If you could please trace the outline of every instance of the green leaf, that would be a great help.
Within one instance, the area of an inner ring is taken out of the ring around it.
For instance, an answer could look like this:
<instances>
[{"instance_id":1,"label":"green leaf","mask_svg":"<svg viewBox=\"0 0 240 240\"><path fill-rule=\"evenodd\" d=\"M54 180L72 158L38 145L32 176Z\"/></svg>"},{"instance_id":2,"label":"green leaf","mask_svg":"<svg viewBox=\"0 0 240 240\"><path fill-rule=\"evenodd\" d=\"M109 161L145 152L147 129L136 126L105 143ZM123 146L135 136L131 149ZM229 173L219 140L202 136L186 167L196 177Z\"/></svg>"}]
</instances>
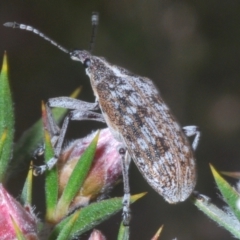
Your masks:
<instances>
[{"instance_id":1,"label":"green leaf","mask_svg":"<svg viewBox=\"0 0 240 240\"><path fill-rule=\"evenodd\" d=\"M16 171L18 171L18 169L22 169L25 167L23 166L28 166L30 159L32 159L32 155L34 151L43 141L42 120L40 119L27 130L26 130L18 141L14 146L14 149L13 158L11 162L11 168L8 169L8 176L7 180L9 180L16 175ZM62 120L66 114L68 110L67 109L59 108L55 108L52 110L53 116L57 124L59 124ZM70 96L70 97L75 98L79 95L81 88L77 88Z\"/></svg>"},{"instance_id":2,"label":"green leaf","mask_svg":"<svg viewBox=\"0 0 240 240\"><path fill-rule=\"evenodd\" d=\"M193 202L197 207L198 209L202 211L211 219L227 230L237 238L240 239L240 225L238 220L233 214L229 214L223 211L209 201L211 199L206 196L198 194L197 197L193 196L191 197Z\"/></svg>"},{"instance_id":3,"label":"green leaf","mask_svg":"<svg viewBox=\"0 0 240 240\"><path fill-rule=\"evenodd\" d=\"M78 217L79 217L80 211L78 211L73 214L72 214L70 219L69 220L65 225L61 231L57 238L57 240L64 240L69 239L72 229Z\"/></svg>"},{"instance_id":4,"label":"green leaf","mask_svg":"<svg viewBox=\"0 0 240 240\"><path fill-rule=\"evenodd\" d=\"M8 165L11 158L13 142L14 130L14 119L13 106L11 94L8 77L7 54L6 56L6 52L4 55L1 73L0 76L0 136L2 136L7 129L7 134L5 139L0 158L0 182L1 182L5 181L7 170Z\"/></svg>"},{"instance_id":5,"label":"green leaf","mask_svg":"<svg viewBox=\"0 0 240 240\"><path fill-rule=\"evenodd\" d=\"M78 236L87 231L93 228L116 213L122 209L122 198L111 198L113 199L104 200L99 202L93 203L77 211L78 213L80 210L80 214L74 225L72 230L70 239L76 236ZM53 230L50 236L49 240L55 240L60 232L67 223L71 218L71 216L67 216L69 217L64 218ZM131 197L131 203L135 202L137 200L145 195L147 193L142 193L132 196Z\"/></svg>"},{"instance_id":6,"label":"green leaf","mask_svg":"<svg viewBox=\"0 0 240 240\"><path fill-rule=\"evenodd\" d=\"M24 184L24 185L21 195L21 199L24 205L29 204L27 205L32 205L32 192L33 176L33 165L31 161L30 166L26 180Z\"/></svg>"},{"instance_id":7,"label":"green leaf","mask_svg":"<svg viewBox=\"0 0 240 240\"><path fill-rule=\"evenodd\" d=\"M58 175L56 166L54 166L51 170L47 171L46 172L45 186L46 204L46 214L45 219L49 222L55 222L55 212L57 204L58 198ZM45 141L45 150L44 154L46 163L50 159L55 156L54 155L54 150L51 143L51 138L47 130L44 131Z\"/></svg>"},{"instance_id":8,"label":"green leaf","mask_svg":"<svg viewBox=\"0 0 240 240\"><path fill-rule=\"evenodd\" d=\"M59 200L57 207L56 213L58 217L56 217L60 219L63 217L67 214L69 206L71 202L83 184L86 177L90 169L92 162L94 158L97 145L97 143L100 131L99 131L90 144L86 149L78 161L73 171L63 192Z\"/></svg>"},{"instance_id":9,"label":"green leaf","mask_svg":"<svg viewBox=\"0 0 240 240\"><path fill-rule=\"evenodd\" d=\"M2 154L5 142L7 135L7 130L5 130L2 134L0 138L0 157Z\"/></svg>"},{"instance_id":10,"label":"green leaf","mask_svg":"<svg viewBox=\"0 0 240 240\"><path fill-rule=\"evenodd\" d=\"M129 238L130 233L129 232L129 226L125 226L124 227L123 222L121 222L118 234L117 240L128 240Z\"/></svg>"},{"instance_id":11,"label":"green leaf","mask_svg":"<svg viewBox=\"0 0 240 240\"><path fill-rule=\"evenodd\" d=\"M240 194L232 187L230 185L225 179L221 177L219 173L215 170L213 166L210 163L210 167L215 180L218 187L223 197L226 202L232 210L236 217L240 220L240 211L238 207L237 208L237 204L240 199Z\"/></svg>"}]
</instances>

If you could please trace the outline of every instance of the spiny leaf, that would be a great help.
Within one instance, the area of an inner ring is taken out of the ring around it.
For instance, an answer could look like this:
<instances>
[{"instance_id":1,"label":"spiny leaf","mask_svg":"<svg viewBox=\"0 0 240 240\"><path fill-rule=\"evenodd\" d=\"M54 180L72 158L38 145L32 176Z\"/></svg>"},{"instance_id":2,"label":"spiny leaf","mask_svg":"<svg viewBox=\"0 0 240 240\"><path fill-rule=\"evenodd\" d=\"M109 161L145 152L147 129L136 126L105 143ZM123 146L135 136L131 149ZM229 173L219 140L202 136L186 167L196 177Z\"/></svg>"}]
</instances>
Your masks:
<instances>
[{"instance_id":1,"label":"spiny leaf","mask_svg":"<svg viewBox=\"0 0 240 240\"><path fill-rule=\"evenodd\" d=\"M1 182L5 181L8 165L11 158L13 141L14 131L14 119L13 106L11 94L8 77L8 73L7 56L5 52L2 66L2 70L0 76L0 135L1 137L6 130L7 128L7 133L6 138L4 142L4 146L2 149L0 163L0 182Z\"/></svg>"},{"instance_id":2,"label":"spiny leaf","mask_svg":"<svg viewBox=\"0 0 240 240\"><path fill-rule=\"evenodd\" d=\"M50 171L46 171L45 187L46 203L46 215L45 217L48 222L55 222L55 212L58 199L58 178L56 166L54 167ZM51 138L47 130L44 131L45 141L45 150L44 154L45 160L46 162L51 159L54 155L54 150L51 144Z\"/></svg>"},{"instance_id":3,"label":"spiny leaf","mask_svg":"<svg viewBox=\"0 0 240 240\"><path fill-rule=\"evenodd\" d=\"M216 206L210 202L210 198L201 194L195 194L196 196L191 197L193 202L197 207L197 208L205 213L208 217L227 230L237 238L240 239L240 224L238 220L233 214L229 214L220 209Z\"/></svg>"},{"instance_id":4,"label":"spiny leaf","mask_svg":"<svg viewBox=\"0 0 240 240\"><path fill-rule=\"evenodd\" d=\"M33 164L31 160L30 166L26 180L24 184L24 185L21 195L21 199L25 206L27 203L28 205L32 205L32 192L33 176Z\"/></svg>"},{"instance_id":5,"label":"spiny leaf","mask_svg":"<svg viewBox=\"0 0 240 240\"><path fill-rule=\"evenodd\" d=\"M113 199L104 200L99 202L93 203L79 210L80 214L74 225L74 226L71 232L71 238L68 239L70 239L76 236L78 236L94 227L107 219L122 209L122 198L111 198ZM49 240L55 240L57 237L59 233L64 226L69 220L71 216L67 216L69 217L64 218L54 229L50 236ZM130 200L132 204L134 202L145 195L147 193L142 193L130 197L132 198Z\"/></svg>"},{"instance_id":6,"label":"spiny leaf","mask_svg":"<svg viewBox=\"0 0 240 240\"><path fill-rule=\"evenodd\" d=\"M129 233L130 235L129 230L129 226L125 226L124 227L123 222L121 222L118 234L117 240L128 240L129 238Z\"/></svg>"},{"instance_id":7,"label":"spiny leaf","mask_svg":"<svg viewBox=\"0 0 240 240\"><path fill-rule=\"evenodd\" d=\"M78 217L79 217L80 211L76 211L75 213L71 215L71 217L60 232L60 233L57 238L57 240L64 240L69 239L72 229Z\"/></svg>"},{"instance_id":8,"label":"spiny leaf","mask_svg":"<svg viewBox=\"0 0 240 240\"><path fill-rule=\"evenodd\" d=\"M2 136L0 138L0 158L1 158L4 146L6 138L7 138L7 131L6 128L4 132L3 130Z\"/></svg>"},{"instance_id":9,"label":"spiny leaf","mask_svg":"<svg viewBox=\"0 0 240 240\"><path fill-rule=\"evenodd\" d=\"M232 187L230 185L225 179L220 176L220 175L210 163L210 167L217 185L226 202L232 210L236 217L240 220L240 211L238 207L237 208L237 204L240 198L240 194Z\"/></svg>"},{"instance_id":10,"label":"spiny leaf","mask_svg":"<svg viewBox=\"0 0 240 240\"><path fill-rule=\"evenodd\" d=\"M71 202L81 187L90 169L95 153L97 145L98 138L100 132L98 132L94 139L86 149L80 158L75 167L62 194L58 203L56 213L58 215L58 219L63 217L67 214L69 206Z\"/></svg>"}]
</instances>

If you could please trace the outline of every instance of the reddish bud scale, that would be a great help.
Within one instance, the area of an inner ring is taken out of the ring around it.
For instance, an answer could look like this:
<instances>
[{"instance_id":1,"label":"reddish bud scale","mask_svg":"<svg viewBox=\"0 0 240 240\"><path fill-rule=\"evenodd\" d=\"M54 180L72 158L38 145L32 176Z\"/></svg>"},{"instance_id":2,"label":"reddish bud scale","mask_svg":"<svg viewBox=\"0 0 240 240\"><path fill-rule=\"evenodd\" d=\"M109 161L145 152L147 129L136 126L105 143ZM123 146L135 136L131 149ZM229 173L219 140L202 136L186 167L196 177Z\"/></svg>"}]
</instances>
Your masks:
<instances>
[{"instance_id":1,"label":"reddish bud scale","mask_svg":"<svg viewBox=\"0 0 240 240\"><path fill-rule=\"evenodd\" d=\"M33 214L31 210L23 208L19 202L18 202L10 195L8 193L0 183L0 232L1 240L17 239L16 233L13 224L12 220L13 218L17 225L20 230L24 235L26 239L31 240L33 240L38 239L37 234L37 220L35 216Z\"/></svg>"},{"instance_id":2,"label":"reddish bud scale","mask_svg":"<svg viewBox=\"0 0 240 240\"><path fill-rule=\"evenodd\" d=\"M76 207L88 205L89 201L93 200L97 198L103 198L106 194L118 181L122 173L121 160L121 156L118 151L119 147L119 143L113 137L109 129L108 128L101 130L99 138L95 155L92 166L86 178L82 187L72 203L71 207ZM63 190L66 185L71 174L78 160L82 154L88 146L97 132L95 132L82 139L78 139L70 143L63 151L58 162L59 176L59 192L61 196Z\"/></svg>"},{"instance_id":3,"label":"reddish bud scale","mask_svg":"<svg viewBox=\"0 0 240 240\"><path fill-rule=\"evenodd\" d=\"M90 236L88 240L106 240L105 236L98 230L94 229Z\"/></svg>"}]
</instances>

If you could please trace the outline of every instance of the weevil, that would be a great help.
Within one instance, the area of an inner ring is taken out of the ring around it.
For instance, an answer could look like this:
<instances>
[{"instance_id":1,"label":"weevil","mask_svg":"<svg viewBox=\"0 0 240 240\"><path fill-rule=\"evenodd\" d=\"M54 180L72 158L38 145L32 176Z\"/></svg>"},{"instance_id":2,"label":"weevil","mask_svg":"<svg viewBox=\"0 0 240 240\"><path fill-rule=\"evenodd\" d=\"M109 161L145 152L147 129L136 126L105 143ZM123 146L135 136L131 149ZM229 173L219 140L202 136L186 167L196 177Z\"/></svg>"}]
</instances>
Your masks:
<instances>
[{"instance_id":1,"label":"weevil","mask_svg":"<svg viewBox=\"0 0 240 240\"><path fill-rule=\"evenodd\" d=\"M196 166L194 152L199 142L200 134L197 126L188 126L181 128L152 81L148 78L139 76L121 67L109 63L106 59L92 55L91 53L85 50L79 50L69 51L52 40L38 30L27 25L15 23L5 23L3 26L23 29L34 32L69 55L71 59L82 63L90 80L91 85L96 99L94 103L89 103L73 99L66 97L62 97L50 99L48 103L50 107L63 107L71 110L69 114L64 121L60 132L55 151L55 157L49 161L47 165L41 166L36 170L41 173L55 165L61 151L63 141L69 120L92 120L105 122L110 129L113 135L123 146L118 150L123 156L122 166L123 170L124 193L123 204L123 220L125 225L129 224L130 215L129 204L130 193L128 177L128 169L131 158L143 176L152 188L162 196L167 202L172 203L182 202L187 199L194 189L196 182ZM94 13L92 16L92 22L95 27L98 23L98 14ZM191 145L186 137L195 136ZM102 114L96 113L99 108ZM48 110L49 115L52 113Z\"/></svg>"}]
</instances>

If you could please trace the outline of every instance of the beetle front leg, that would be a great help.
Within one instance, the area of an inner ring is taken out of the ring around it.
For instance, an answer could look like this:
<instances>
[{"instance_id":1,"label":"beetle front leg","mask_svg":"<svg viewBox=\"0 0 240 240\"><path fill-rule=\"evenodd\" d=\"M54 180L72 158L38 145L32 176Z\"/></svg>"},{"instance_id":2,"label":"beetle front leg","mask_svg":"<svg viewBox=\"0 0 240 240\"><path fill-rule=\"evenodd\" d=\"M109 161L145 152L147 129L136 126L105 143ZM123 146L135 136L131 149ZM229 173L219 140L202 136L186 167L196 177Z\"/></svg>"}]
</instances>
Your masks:
<instances>
[{"instance_id":1,"label":"beetle front leg","mask_svg":"<svg viewBox=\"0 0 240 240\"><path fill-rule=\"evenodd\" d=\"M50 98L48 101L49 108L50 107L58 107L67 109L71 110L88 111L95 111L100 109L97 100L95 103L91 103L76 99L69 97L59 97L55 98Z\"/></svg>"},{"instance_id":2,"label":"beetle front leg","mask_svg":"<svg viewBox=\"0 0 240 240\"><path fill-rule=\"evenodd\" d=\"M61 98L50 99L49 106L46 107L47 111L48 122L47 127L50 132L51 136L51 141L54 147L54 157L48 161L45 165L34 167L34 175L38 175L42 174L47 170L49 170L53 168L57 162L61 151L65 136L68 126L70 120L76 120L80 121L85 120L91 120L106 123L102 115L103 114L93 112L91 110L95 110L99 107L97 103L90 103L70 98L61 97ZM51 113L50 107L54 106L55 107L62 107L66 108L70 107L71 103L73 103L72 109L65 118L62 125L62 127L59 131ZM76 103L80 104L81 102L82 107L76 105ZM90 110L86 110L89 106Z\"/></svg>"}]
</instances>

